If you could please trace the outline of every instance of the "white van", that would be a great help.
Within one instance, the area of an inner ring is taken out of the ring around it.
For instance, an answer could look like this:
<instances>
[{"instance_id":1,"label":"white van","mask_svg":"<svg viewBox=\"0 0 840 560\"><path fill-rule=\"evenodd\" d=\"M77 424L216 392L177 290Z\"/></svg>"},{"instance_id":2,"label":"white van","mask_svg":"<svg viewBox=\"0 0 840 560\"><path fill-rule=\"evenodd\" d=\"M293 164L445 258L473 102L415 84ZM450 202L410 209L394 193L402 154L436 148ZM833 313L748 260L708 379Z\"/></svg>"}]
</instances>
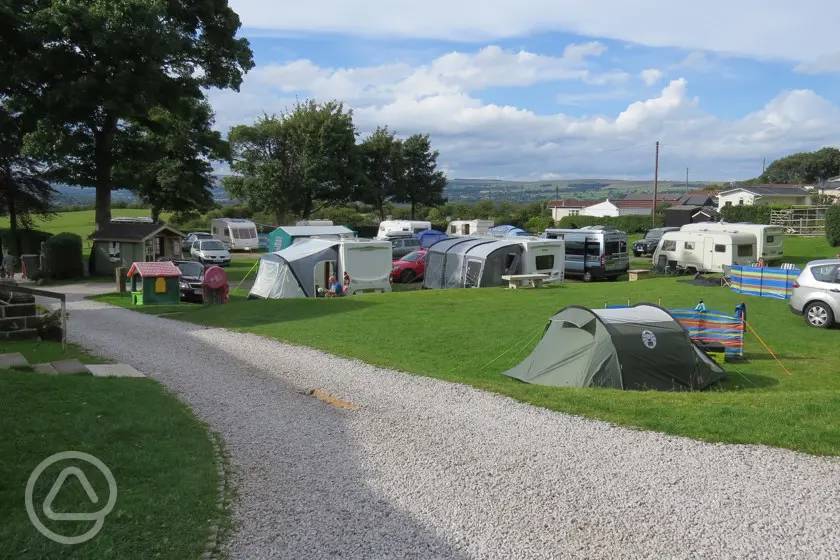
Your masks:
<instances>
[{"instance_id":1,"label":"white van","mask_svg":"<svg viewBox=\"0 0 840 560\"><path fill-rule=\"evenodd\" d=\"M749 233L755 235L757 255L766 262L780 261L783 257L784 229L779 226L761 224L716 222L700 222L681 226L681 231L719 231Z\"/></svg>"},{"instance_id":2,"label":"white van","mask_svg":"<svg viewBox=\"0 0 840 560\"><path fill-rule=\"evenodd\" d=\"M447 233L451 236L487 235L489 229L495 225L493 220L484 220L479 219L475 220L454 220L449 223Z\"/></svg>"},{"instance_id":3,"label":"white van","mask_svg":"<svg viewBox=\"0 0 840 560\"><path fill-rule=\"evenodd\" d=\"M653 263L659 267L678 267L697 272L723 272L724 266L741 265L750 265L756 261L756 243L754 234L719 231L677 231L668 232L663 235L653 256Z\"/></svg>"},{"instance_id":4,"label":"white van","mask_svg":"<svg viewBox=\"0 0 840 560\"><path fill-rule=\"evenodd\" d=\"M219 218L211 220L211 228L210 232L213 237L224 243L231 250L257 250L259 246L259 240L255 223L247 219L231 218Z\"/></svg>"},{"instance_id":5,"label":"white van","mask_svg":"<svg viewBox=\"0 0 840 560\"><path fill-rule=\"evenodd\" d=\"M377 239L389 239L392 237L402 237L413 236L422 231L431 229L431 222L427 221L403 220L387 220L380 223Z\"/></svg>"}]
</instances>

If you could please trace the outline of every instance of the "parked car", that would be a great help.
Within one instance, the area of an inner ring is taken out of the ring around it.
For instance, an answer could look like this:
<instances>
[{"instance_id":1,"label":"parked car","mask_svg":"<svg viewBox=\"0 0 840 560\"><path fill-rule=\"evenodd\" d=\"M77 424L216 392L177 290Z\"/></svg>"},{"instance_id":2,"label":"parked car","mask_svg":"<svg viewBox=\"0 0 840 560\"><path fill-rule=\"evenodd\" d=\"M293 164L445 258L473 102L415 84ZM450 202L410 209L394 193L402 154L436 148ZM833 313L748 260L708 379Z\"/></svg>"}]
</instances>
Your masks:
<instances>
[{"instance_id":1,"label":"parked car","mask_svg":"<svg viewBox=\"0 0 840 560\"><path fill-rule=\"evenodd\" d=\"M643 239L636 241L633 246L633 252L634 256L639 257L645 255L652 255L657 248L658 244L664 233L672 231L678 231L681 229L677 227L665 227L661 228L654 228L647 231Z\"/></svg>"},{"instance_id":2,"label":"parked car","mask_svg":"<svg viewBox=\"0 0 840 560\"><path fill-rule=\"evenodd\" d=\"M412 252L400 258L393 261L393 266L391 274L391 282L408 283L422 279L424 274L425 269L426 249L421 249Z\"/></svg>"},{"instance_id":3,"label":"parked car","mask_svg":"<svg viewBox=\"0 0 840 560\"><path fill-rule=\"evenodd\" d=\"M204 232L190 232L182 241L182 252L186 253L190 252L191 249L194 242L201 239L213 239L213 237L210 233Z\"/></svg>"},{"instance_id":4,"label":"parked car","mask_svg":"<svg viewBox=\"0 0 840 560\"><path fill-rule=\"evenodd\" d=\"M407 236L401 237L390 237L389 240L392 244L392 256L394 259L398 259L407 255L419 249L420 249L420 241L413 236L409 237Z\"/></svg>"},{"instance_id":5,"label":"parked car","mask_svg":"<svg viewBox=\"0 0 840 560\"><path fill-rule=\"evenodd\" d=\"M180 286L181 300L203 302L203 282L205 267L200 263L195 261L175 260L174 263L180 270L182 274L179 283Z\"/></svg>"},{"instance_id":6,"label":"parked car","mask_svg":"<svg viewBox=\"0 0 840 560\"><path fill-rule=\"evenodd\" d=\"M828 259L808 262L794 283L789 305L793 312L804 316L807 323L813 327L824 328L830 328L840 316L840 259Z\"/></svg>"},{"instance_id":7,"label":"parked car","mask_svg":"<svg viewBox=\"0 0 840 560\"><path fill-rule=\"evenodd\" d=\"M190 250L191 256L203 264L214 264L222 266L227 266L230 264L231 256L230 252L221 241L214 239L199 239L194 242Z\"/></svg>"}]
</instances>

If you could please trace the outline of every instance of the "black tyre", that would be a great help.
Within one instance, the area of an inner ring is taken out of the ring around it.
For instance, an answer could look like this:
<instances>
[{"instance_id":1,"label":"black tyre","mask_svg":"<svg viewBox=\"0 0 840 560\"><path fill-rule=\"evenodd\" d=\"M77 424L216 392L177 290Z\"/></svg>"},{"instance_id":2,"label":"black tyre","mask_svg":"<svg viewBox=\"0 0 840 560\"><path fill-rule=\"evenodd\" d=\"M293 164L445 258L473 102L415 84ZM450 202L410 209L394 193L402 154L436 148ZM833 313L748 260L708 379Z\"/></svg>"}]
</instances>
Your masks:
<instances>
[{"instance_id":1,"label":"black tyre","mask_svg":"<svg viewBox=\"0 0 840 560\"><path fill-rule=\"evenodd\" d=\"M411 283L416 279L416 275L414 271L410 270L406 270L401 273L400 278L400 283Z\"/></svg>"},{"instance_id":2,"label":"black tyre","mask_svg":"<svg viewBox=\"0 0 840 560\"><path fill-rule=\"evenodd\" d=\"M583 281L586 282L591 282L593 279L592 273L588 271L584 273L583 277Z\"/></svg>"},{"instance_id":3,"label":"black tyre","mask_svg":"<svg viewBox=\"0 0 840 560\"><path fill-rule=\"evenodd\" d=\"M834 315L830 306L823 302L814 302L807 305L804 310L804 316L807 323L811 326L818 328L830 328L834 322Z\"/></svg>"}]
</instances>

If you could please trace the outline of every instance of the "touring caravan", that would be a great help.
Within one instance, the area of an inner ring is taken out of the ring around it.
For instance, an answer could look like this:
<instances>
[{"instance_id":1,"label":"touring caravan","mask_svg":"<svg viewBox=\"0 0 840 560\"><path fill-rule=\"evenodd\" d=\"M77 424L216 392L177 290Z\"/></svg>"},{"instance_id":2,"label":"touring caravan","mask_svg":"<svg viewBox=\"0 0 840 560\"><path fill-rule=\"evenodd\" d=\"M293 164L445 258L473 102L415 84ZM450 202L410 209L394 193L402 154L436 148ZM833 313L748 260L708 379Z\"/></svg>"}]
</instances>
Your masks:
<instances>
[{"instance_id":1,"label":"touring caravan","mask_svg":"<svg viewBox=\"0 0 840 560\"><path fill-rule=\"evenodd\" d=\"M741 265L750 265L756 261L756 243L754 234L722 231L680 231L664 233L653 257L653 261L658 268L679 268L697 272L724 272L724 266Z\"/></svg>"},{"instance_id":2,"label":"touring caravan","mask_svg":"<svg viewBox=\"0 0 840 560\"><path fill-rule=\"evenodd\" d=\"M783 257L784 229L779 226L761 224L716 222L704 222L700 223L688 224L681 227L681 231L718 231L748 233L755 235L756 247L756 254L766 262L780 261Z\"/></svg>"},{"instance_id":3,"label":"touring caravan","mask_svg":"<svg viewBox=\"0 0 840 560\"><path fill-rule=\"evenodd\" d=\"M536 238L502 239L487 237L455 237L440 241L430 246L426 255L426 266L424 274L424 288L462 288L499 286L506 283L501 277L506 275L540 273L549 275L549 281L562 281L564 277L564 240L549 240Z\"/></svg>"},{"instance_id":4,"label":"touring caravan","mask_svg":"<svg viewBox=\"0 0 840 560\"><path fill-rule=\"evenodd\" d=\"M448 228L448 234L452 236L471 236L486 235L489 229L494 226L494 221L477 219L478 220L455 220L450 222Z\"/></svg>"},{"instance_id":5,"label":"touring caravan","mask_svg":"<svg viewBox=\"0 0 840 560\"><path fill-rule=\"evenodd\" d=\"M321 289L327 289L330 276L336 276L340 282L346 272L351 280L346 294L390 291L389 277L392 269L391 244L386 241L363 239L347 239L331 240L310 238L302 240L282 250L264 255L260 260L257 276L249 296L253 298L276 299L304 297L316 297Z\"/></svg>"},{"instance_id":6,"label":"touring caravan","mask_svg":"<svg viewBox=\"0 0 840 560\"><path fill-rule=\"evenodd\" d=\"M255 223L247 219L233 218L218 218L211 221L211 235L216 239L225 243L230 250L244 250L246 251L257 250L259 246L259 242Z\"/></svg>"},{"instance_id":7,"label":"touring caravan","mask_svg":"<svg viewBox=\"0 0 840 560\"><path fill-rule=\"evenodd\" d=\"M578 276L585 281L603 278L614 280L626 273L629 267L629 259L627 251L627 234L623 231L611 229L546 229L542 236L548 239L565 239L565 276Z\"/></svg>"},{"instance_id":8,"label":"touring caravan","mask_svg":"<svg viewBox=\"0 0 840 560\"><path fill-rule=\"evenodd\" d=\"M387 220L380 223L377 239L388 239L394 237L403 237L414 236L419 232L431 229L431 222L427 221L401 220Z\"/></svg>"}]
</instances>

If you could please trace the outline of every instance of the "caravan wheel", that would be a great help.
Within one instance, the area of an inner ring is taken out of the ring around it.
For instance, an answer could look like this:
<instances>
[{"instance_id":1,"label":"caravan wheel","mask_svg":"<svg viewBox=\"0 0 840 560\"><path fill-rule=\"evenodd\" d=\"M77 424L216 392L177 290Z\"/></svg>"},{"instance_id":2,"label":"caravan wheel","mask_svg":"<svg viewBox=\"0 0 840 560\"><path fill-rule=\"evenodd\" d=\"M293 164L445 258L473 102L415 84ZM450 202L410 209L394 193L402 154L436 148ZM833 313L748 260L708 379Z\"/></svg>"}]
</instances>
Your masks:
<instances>
[{"instance_id":1,"label":"caravan wheel","mask_svg":"<svg viewBox=\"0 0 840 560\"><path fill-rule=\"evenodd\" d=\"M586 282L591 282L593 278L592 273L588 271L584 273L583 277L583 281Z\"/></svg>"}]
</instances>

